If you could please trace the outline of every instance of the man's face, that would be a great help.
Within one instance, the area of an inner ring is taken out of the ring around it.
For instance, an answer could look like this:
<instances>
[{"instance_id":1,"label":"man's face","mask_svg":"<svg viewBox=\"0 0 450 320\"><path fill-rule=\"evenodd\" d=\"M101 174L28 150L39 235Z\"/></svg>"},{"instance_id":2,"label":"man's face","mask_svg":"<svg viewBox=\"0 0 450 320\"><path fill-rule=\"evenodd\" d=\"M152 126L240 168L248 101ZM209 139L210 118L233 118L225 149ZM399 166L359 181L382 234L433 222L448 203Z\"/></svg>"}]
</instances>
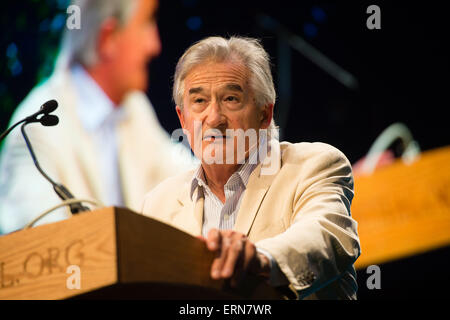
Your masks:
<instances>
[{"instance_id":1,"label":"man's face","mask_svg":"<svg viewBox=\"0 0 450 320\"><path fill-rule=\"evenodd\" d=\"M188 74L184 81L183 108L176 107L182 128L188 131L188 136L191 147L198 158L204 161L207 156L214 156L217 151L221 152L225 163L225 155L232 150L234 157L234 164L243 157L247 157L249 148L249 141L247 138L243 155L236 137L230 136L229 132L234 132L238 129L248 132L252 131L258 133L260 129L268 128L272 114L273 106L257 107L254 101L254 94L249 85L247 68L240 63L232 62L209 62L193 68ZM212 134L213 129L219 130L219 135ZM227 159L226 163L230 163Z\"/></svg>"},{"instance_id":2,"label":"man's face","mask_svg":"<svg viewBox=\"0 0 450 320\"><path fill-rule=\"evenodd\" d=\"M147 68L149 61L160 53L161 49L161 45L155 16L158 4L158 0L137 0L132 15L126 25L119 28L116 34L117 40L116 55L114 56L113 67L115 69L116 81L120 81L122 89L125 93L131 90L146 90L148 85L148 73Z\"/></svg>"}]
</instances>

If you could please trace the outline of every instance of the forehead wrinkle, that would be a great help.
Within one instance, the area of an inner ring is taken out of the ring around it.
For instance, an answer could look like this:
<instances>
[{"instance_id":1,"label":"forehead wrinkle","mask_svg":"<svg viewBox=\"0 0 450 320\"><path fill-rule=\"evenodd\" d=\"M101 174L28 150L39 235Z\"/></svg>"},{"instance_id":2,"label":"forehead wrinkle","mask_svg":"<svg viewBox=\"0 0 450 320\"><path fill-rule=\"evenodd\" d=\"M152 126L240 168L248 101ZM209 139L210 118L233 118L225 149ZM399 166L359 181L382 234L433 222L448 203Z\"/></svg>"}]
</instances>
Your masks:
<instances>
[{"instance_id":1,"label":"forehead wrinkle","mask_svg":"<svg viewBox=\"0 0 450 320\"><path fill-rule=\"evenodd\" d=\"M238 76L223 72L223 74L218 73L210 74L201 74L193 75L187 78L187 82L191 84L191 87L196 87L196 86L200 87L206 84L210 85L211 84L216 85L224 83L229 84L234 84L245 83L245 79Z\"/></svg>"},{"instance_id":2,"label":"forehead wrinkle","mask_svg":"<svg viewBox=\"0 0 450 320\"><path fill-rule=\"evenodd\" d=\"M228 84L238 84L242 87L248 83L246 67L235 63L207 63L193 68L187 75L184 81L191 87L201 87L213 85Z\"/></svg>"},{"instance_id":3,"label":"forehead wrinkle","mask_svg":"<svg viewBox=\"0 0 450 320\"><path fill-rule=\"evenodd\" d=\"M241 81L233 81L236 79L230 79L227 81L222 78L222 80L217 80L212 83L208 81L187 81L186 85L188 89L187 94L188 96L196 94L205 94L214 92L218 93L226 91L231 91L241 93L249 93L243 88L248 88L248 84Z\"/></svg>"}]
</instances>

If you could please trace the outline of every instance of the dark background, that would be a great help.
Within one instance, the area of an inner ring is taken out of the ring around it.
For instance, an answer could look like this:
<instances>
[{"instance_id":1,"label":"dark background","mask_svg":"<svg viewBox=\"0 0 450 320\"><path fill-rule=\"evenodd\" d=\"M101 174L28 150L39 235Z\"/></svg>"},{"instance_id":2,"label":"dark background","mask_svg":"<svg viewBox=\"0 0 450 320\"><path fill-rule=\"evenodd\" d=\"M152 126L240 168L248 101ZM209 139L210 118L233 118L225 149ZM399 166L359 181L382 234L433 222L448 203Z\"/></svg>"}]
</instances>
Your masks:
<instances>
[{"instance_id":1,"label":"dark background","mask_svg":"<svg viewBox=\"0 0 450 320\"><path fill-rule=\"evenodd\" d=\"M411 2L399 1L251 1L161 0L159 12L159 26L163 49L161 55L150 64L150 86L148 93L163 126L170 132L179 126L171 97L172 76L176 62L186 48L194 42L211 35L240 35L260 38L272 58L274 79L278 78L277 67L281 62L277 52L277 35L262 28L256 22L257 14L266 14L279 21L291 32L301 37L358 79L358 90L349 89L328 75L297 51L292 50L291 81L291 102L289 106L288 121L280 128L284 139L292 142L307 141L322 141L333 145L342 150L353 163L365 155L376 138L386 127L395 122L402 122L409 128L423 151L448 145L450 139L447 113L449 85L448 14L443 1ZM58 47L60 34L65 25L67 0L49 0L45 1L24 0L5 2L1 13L0 74L0 131L4 130L14 109L34 85L49 75ZM372 291L365 289L366 273L359 270L360 294L361 299L382 298L421 298L425 293L430 297L441 288L449 284L448 249L382 265L382 290ZM381 30L369 30L366 26L367 6L377 4L381 9ZM438 258L439 263L430 263L430 255Z\"/></svg>"}]
</instances>

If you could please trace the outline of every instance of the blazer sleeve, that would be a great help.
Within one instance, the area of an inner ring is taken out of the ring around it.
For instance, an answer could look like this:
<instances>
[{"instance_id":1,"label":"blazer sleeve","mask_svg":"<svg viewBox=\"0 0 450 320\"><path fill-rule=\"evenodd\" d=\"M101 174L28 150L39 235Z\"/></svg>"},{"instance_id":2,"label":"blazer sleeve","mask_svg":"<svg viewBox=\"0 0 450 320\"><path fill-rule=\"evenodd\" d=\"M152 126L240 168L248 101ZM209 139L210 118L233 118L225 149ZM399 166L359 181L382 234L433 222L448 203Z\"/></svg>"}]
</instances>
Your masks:
<instances>
[{"instance_id":1,"label":"blazer sleeve","mask_svg":"<svg viewBox=\"0 0 450 320\"><path fill-rule=\"evenodd\" d=\"M274 237L258 241L256 245L271 254L286 277L295 290L311 293L323 288L340 277L351 268L360 254L360 247L356 221L352 219L350 211L351 201L353 197L353 178L351 166L346 157L337 149L330 147L309 158L301 170L308 170L298 183L293 202L293 210L289 226L286 231Z\"/></svg>"}]
</instances>

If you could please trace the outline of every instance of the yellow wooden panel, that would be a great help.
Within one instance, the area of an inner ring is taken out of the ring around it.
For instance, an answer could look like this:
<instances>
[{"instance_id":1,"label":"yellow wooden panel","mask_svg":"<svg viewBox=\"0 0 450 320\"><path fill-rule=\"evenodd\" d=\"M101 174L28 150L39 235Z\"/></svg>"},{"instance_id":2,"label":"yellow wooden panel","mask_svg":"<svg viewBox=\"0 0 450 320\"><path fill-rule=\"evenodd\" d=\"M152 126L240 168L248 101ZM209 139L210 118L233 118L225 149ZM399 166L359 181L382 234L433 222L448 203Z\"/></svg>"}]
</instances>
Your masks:
<instances>
[{"instance_id":1,"label":"yellow wooden panel","mask_svg":"<svg viewBox=\"0 0 450 320\"><path fill-rule=\"evenodd\" d=\"M355 266L359 268L421 253L450 244L450 146L425 152L414 162L408 166L400 160L388 166L379 169L369 176L355 176L355 196L352 206L352 215L358 223L358 230L361 242L362 253Z\"/></svg>"}]
</instances>

